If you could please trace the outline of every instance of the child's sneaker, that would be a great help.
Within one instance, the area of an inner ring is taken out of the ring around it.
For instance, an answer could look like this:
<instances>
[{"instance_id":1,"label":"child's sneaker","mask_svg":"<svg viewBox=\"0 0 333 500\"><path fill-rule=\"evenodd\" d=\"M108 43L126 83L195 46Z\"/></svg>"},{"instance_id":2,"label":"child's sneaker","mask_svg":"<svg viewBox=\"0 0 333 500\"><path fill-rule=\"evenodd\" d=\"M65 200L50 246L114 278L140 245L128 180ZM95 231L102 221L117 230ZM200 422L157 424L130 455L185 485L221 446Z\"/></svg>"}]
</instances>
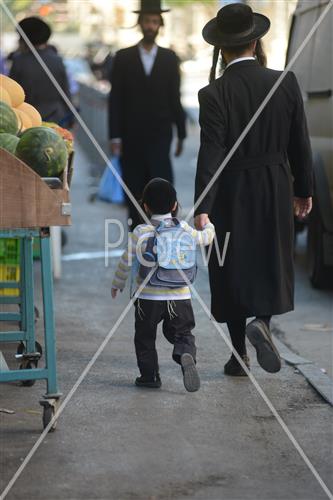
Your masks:
<instances>
[{"instance_id":1,"label":"child's sneaker","mask_svg":"<svg viewBox=\"0 0 333 500\"><path fill-rule=\"evenodd\" d=\"M181 357L181 365L183 374L183 378L185 389L189 392L195 392L199 390L200 386L200 380L194 360L191 354L185 352Z\"/></svg>"},{"instance_id":2,"label":"child's sneaker","mask_svg":"<svg viewBox=\"0 0 333 500\"><path fill-rule=\"evenodd\" d=\"M160 388L162 384L161 381L160 376L161 375L157 374L155 376L151 377L139 376L141 377L136 378L135 383L136 387L156 388Z\"/></svg>"}]
</instances>

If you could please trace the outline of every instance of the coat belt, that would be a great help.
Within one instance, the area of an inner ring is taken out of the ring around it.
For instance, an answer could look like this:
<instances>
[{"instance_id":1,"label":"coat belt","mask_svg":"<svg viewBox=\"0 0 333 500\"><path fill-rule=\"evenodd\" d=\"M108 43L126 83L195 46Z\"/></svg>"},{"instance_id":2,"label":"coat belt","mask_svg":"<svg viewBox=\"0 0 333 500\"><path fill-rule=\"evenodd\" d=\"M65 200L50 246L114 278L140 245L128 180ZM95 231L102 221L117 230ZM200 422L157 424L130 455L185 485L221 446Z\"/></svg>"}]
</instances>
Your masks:
<instances>
[{"instance_id":1,"label":"coat belt","mask_svg":"<svg viewBox=\"0 0 333 500\"><path fill-rule=\"evenodd\" d=\"M232 158L225 167L225 171L239 171L244 170L266 166L272 166L276 165L285 164L287 160L287 154L284 152L279 152L275 153L268 153L263 155L259 155L254 157L248 157Z\"/></svg>"}]
</instances>

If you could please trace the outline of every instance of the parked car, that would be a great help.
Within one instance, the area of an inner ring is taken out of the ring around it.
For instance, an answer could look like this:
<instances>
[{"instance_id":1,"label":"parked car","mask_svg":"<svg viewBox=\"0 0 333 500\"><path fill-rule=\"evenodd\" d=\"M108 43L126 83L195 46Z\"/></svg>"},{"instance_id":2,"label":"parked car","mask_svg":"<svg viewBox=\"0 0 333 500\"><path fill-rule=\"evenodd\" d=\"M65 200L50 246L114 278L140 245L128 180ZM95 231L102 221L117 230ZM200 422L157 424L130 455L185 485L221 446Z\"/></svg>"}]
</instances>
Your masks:
<instances>
[{"instance_id":1,"label":"parked car","mask_svg":"<svg viewBox=\"0 0 333 500\"><path fill-rule=\"evenodd\" d=\"M291 69L295 72L303 93L313 152L315 184L314 207L309 219L308 228L308 256L310 279L313 286L317 288L333 288L333 94L333 60L332 56L333 38L332 28L333 22L333 8L328 13L307 45ZM292 21L290 32L286 63L288 63L306 36L329 2L328 0L299 0Z\"/></svg>"}]
</instances>

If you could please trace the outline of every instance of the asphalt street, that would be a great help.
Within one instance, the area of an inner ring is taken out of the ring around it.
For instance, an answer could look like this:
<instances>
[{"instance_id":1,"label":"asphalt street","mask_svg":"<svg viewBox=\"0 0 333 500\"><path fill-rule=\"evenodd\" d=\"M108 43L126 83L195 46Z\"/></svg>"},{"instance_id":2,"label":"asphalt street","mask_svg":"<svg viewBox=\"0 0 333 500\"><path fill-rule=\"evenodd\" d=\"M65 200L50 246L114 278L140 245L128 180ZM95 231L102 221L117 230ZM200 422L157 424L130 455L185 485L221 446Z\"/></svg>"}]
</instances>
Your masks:
<instances>
[{"instance_id":1,"label":"asphalt street","mask_svg":"<svg viewBox=\"0 0 333 500\"><path fill-rule=\"evenodd\" d=\"M183 387L180 369L171 359L171 347L160 334L158 340L162 385L160 390L140 390L133 385L137 372L133 342L133 308L126 316L104 351L63 412L56 431L48 435L8 495L8 499L155 500L159 499L246 500L318 500L329 498L249 380L224 377L223 366L231 353L198 302L194 300L198 349L198 363L202 384L199 393L187 393ZM93 189L89 162L77 146L72 194L73 208L73 226L66 230L68 241L65 250L62 279L55 284L59 387L65 396L129 302L128 290L111 302L110 285L116 259L111 259L107 269L103 258L93 258L92 252L104 251L104 222L106 218L117 218L126 223L125 207L87 201ZM333 491L332 468L332 409L294 368L285 364L277 375L265 373L257 364L253 350L249 347L252 372L327 486ZM273 320L280 338L295 351L329 371L332 365L332 332L313 325L332 325L331 294L310 289L305 270L303 245L298 249L296 311ZM32 388L21 387L17 382L0 386L0 408L14 410L13 414L0 413L1 426L0 487L2 491L42 431L42 411L38 402L45 389L45 382L37 382ZM185 214L192 202L198 135L197 127L192 127L184 155L174 162L179 199ZM202 299L209 305L209 288L206 269L200 268L196 285ZM13 367L14 346L5 351L7 362ZM77 253L86 253L86 259L77 258ZM40 297L37 293L36 304L40 306Z\"/></svg>"}]
</instances>

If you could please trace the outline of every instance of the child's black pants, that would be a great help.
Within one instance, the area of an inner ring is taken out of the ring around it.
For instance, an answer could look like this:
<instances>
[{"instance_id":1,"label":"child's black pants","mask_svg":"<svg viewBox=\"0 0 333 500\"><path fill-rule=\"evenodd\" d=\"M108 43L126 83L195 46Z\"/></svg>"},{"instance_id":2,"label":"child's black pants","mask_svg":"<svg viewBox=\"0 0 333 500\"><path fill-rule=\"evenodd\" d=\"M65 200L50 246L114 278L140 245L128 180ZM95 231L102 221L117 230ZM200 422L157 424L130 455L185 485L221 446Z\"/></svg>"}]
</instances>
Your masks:
<instances>
[{"instance_id":1,"label":"child's black pants","mask_svg":"<svg viewBox=\"0 0 333 500\"><path fill-rule=\"evenodd\" d=\"M195 325L195 323L191 300L177 300L173 301L161 300L152 300L138 299L135 303L135 347L138 365L141 375L147 377L153 376L159 371L158 362L158 357L156 349L156 334L158 324L162 321L163 334L170 343L174 345L173 354L173 358L176 363L180 364L180 358L182 354L187 353L191 354L195 361L196 355L195 337L191 332Z\"/></svg>"}]
</instances>

